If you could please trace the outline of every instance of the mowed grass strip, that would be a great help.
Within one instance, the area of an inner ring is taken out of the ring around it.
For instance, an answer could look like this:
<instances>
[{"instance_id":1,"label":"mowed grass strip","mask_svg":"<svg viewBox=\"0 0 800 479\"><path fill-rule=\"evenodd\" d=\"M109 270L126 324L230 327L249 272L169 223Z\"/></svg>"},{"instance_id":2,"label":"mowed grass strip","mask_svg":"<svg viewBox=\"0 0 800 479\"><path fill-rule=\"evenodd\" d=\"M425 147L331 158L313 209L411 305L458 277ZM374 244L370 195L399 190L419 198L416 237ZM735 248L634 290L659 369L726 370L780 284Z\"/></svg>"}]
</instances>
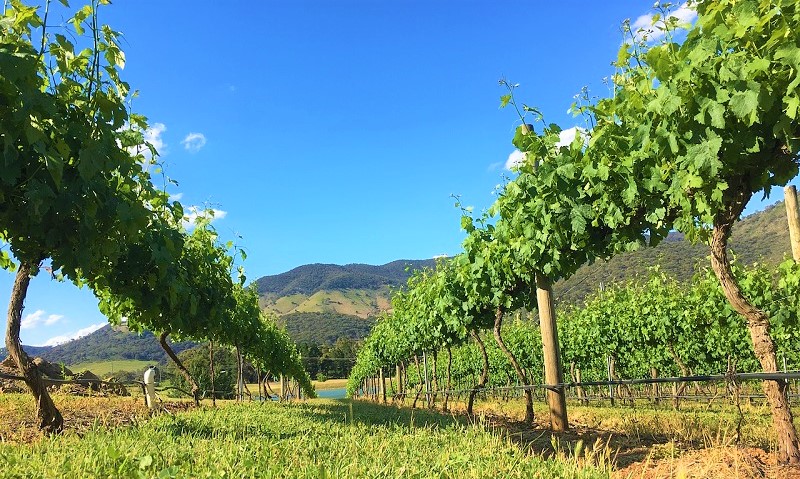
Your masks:
<instances>
[{"instance_id":1,"label":"mowed grass strip","mask_svg":"<svg viewBox=\"0 0 800 479\"><path fill-rule=\"evenodd\" d=\"M561 458L547 459L525 453L508 439L481 426L449 416L348 401L315 400L306 403L280 404L275 403L230 405L215 409L201 409L173 415L161 415L134 426L108 429L99 425L90 429L81 437L75 434L47 438L29 445L0 445L0 477L158 477L184 477L397 478L476 478L480 477L517 478L608 478L610 473L578 461Z\"/></svg>"}]
</instances>

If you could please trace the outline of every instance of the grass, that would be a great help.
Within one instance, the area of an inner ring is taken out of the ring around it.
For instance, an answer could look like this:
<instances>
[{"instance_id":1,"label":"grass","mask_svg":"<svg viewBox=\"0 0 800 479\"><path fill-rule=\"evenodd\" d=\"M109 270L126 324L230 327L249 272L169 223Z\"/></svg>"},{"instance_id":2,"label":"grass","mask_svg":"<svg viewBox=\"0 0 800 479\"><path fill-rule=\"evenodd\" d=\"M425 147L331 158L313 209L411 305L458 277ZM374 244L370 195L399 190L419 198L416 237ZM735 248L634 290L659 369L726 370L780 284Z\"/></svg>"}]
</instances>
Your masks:
<instances>
[{"instance_id":1,"label":"grass","mask_svg":"<svg viewBox=\"0 0 800 479\"><path fill-rule=\"evenodd\" d=\"M276 403L229 405L216 409L199 409L173 415L164 414L123 427L110 427L97 423L80 432L45 438L23 445L0 444L0 477L159 477L194 477L395 478L459 477L540 478L562 477L581 478L609 478L609 469L600 462L600 467L564 454L547 459L525 453L505 435L481 422L469 422L462 418L423 411L381 406L362 402L316 400L303 403ZM31 399L17 395L17 401Z\"/></svg>"},{"instance_id":2,"label":"grass","mask_svg":"<svg viewBox=\"0 0 800 479\"><path fill-rule=\"evenodd\" d=\"M100 361L80 363L68 366L69 369L76 373L88 370L100 377L103 377L112 373L124 371L137 371L142 370L155 363L152 361L130 360L109 360L107 361Z\"/></svg>"}]
</instances>

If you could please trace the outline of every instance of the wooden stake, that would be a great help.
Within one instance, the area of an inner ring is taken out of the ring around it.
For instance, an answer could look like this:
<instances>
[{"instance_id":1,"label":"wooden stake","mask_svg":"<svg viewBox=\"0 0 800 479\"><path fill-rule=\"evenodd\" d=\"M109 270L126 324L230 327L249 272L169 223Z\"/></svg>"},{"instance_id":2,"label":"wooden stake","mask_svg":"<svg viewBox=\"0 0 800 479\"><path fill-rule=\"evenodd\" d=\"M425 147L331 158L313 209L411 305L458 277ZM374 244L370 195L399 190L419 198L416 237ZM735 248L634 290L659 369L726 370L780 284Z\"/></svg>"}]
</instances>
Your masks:
<instances>
[{"instance_id":1,"label":"wooden stake","mask_svg":"<svg viewBox=\"0 0 800 479\"><path fill-rule=\"evenodd\" d=\"M548 278L538 272L536 275L537 301L542 339L545 371L545 382L550 385L563 383L563 369L561 363L556 320L551 284ZM547 389L547 401L549 405L551 428L556 431L565 431L569 429L565 394L563 389Z\"/></svg>"},{"instance_id":2,"label":"wooden stake","mask_svg":"<svg viewBox=\"0 0 800 479\"><path fill-rule=\"evenodd\" d=\"M379 369L380 382L379 386L380 390L381 398L382 403L386 404L386 383L383 368Z\"/></svg>"},{"instance_id":3,"label":"wooden stake","mask_svg":"<svg viewBox=\"0 0 800 479\"><path fill-rule=\"evenodd\" d=\"M785 203L787 214L793 258L796 262L800 262L800 209L798 209L797 193L795 186L789 186L784 187Z\"/></svg>"}]
</instances>

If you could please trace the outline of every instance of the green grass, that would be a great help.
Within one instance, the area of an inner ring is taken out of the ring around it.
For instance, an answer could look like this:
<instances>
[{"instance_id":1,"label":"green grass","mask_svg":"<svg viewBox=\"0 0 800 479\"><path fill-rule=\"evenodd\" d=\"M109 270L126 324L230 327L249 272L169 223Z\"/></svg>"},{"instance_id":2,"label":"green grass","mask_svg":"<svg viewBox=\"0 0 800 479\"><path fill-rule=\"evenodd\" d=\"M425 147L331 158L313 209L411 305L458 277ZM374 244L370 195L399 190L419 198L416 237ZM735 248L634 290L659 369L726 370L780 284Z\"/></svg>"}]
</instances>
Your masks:
<instances>
[{"instance_id":1,"label":"green grass","mask_svg":"<svg viewBox=\"0 0 800 479\"><path fill-rule=\"evenodd\" d=\"M68 366L69 369L75 373L88 370L100 377L105 376L113 372L130 371L136 371L141 370L155 363L152 361L130 360L105 360L107 361L86 362Z\"/></svg>"},{"instance_id":2,"label":"green grass","mask_svg":"<svg viewBox=\"0 0 800 479\"><path fill-rule=\"evenodd\" d=\"M455 477L461 479L483 477L514 478L608 478L609 472L564 456L547 459L525 453L504 435L450 416L357 402L316 400L307 403L231 405L217 409L202 409L174 415L161 415L133 426L116 428L92 427L80 436L74 433L17 446L0 444L0 477L155 477L159 478L178 477L402 478Z\"/></svg>"}]
</instances>

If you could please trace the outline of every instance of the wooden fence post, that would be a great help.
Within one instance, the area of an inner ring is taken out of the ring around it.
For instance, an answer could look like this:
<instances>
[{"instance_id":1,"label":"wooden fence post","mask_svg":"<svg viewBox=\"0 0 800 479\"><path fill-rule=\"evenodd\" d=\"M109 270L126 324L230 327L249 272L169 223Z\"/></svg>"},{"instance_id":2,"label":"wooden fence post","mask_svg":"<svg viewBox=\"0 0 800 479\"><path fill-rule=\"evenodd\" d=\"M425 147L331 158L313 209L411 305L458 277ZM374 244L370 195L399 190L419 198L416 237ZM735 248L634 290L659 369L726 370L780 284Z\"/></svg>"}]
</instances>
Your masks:
<instances>
[{"instance_id":1,"label":"wooden fence post","mask_svg":"<svg viewBox=\"0 0 800 479\"><path fill-rule=\"evenodd\" d=\"M540 328L542 338L545 372L545 382L550 385L563 383L563 370L561 362L556 320L551 281L545 276L537 271L536 275L536 289ZM554 390L548 389L546 395L550 413L551 429L558 431L565 431L569 429L566 401L564 388Z\"/></svg>"}]
</instances>

